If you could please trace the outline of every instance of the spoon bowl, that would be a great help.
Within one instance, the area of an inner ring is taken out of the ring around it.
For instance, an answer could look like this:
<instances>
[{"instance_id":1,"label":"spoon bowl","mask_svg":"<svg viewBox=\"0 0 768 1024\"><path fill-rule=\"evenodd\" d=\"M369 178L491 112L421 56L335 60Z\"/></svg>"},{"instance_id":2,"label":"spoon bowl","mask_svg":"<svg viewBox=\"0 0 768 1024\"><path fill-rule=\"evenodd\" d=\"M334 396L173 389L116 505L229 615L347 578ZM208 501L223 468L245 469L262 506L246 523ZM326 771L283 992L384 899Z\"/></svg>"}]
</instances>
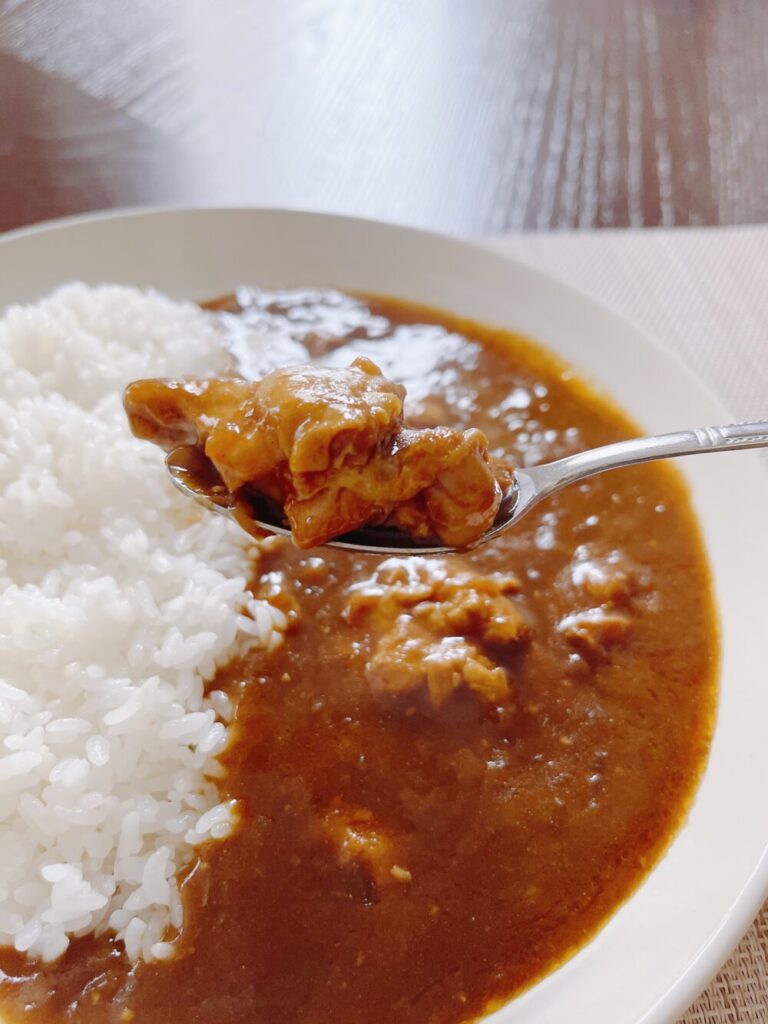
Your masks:
<instances>
[{"instance_id":1,"label":"spoon bowl","mask_svg":"<svg viewBox=\"0 0 768 1024\"><path fill-rule=\"evenodd\" d=\"M550 463L516 469L511 485L504 491L494 524L464 551L475 548L492 540L517 522L539 502L565 486L606 471L655 460L693 454L768 447L768 421L744 424L706 427L624 441L578 453ZM208 509L227 516L253 536L262 537L272 534L290 537L291 532L281 508L254 490L244 488L236 494L228 492L212 464L198 447L182 445L170 451L165 461L174 485L183 493ZM397 555L449 554L458 549L418 539L392 528L377 526L362 528L329 541L326 546L378 554Z\"/></svg>"}]
</instances>

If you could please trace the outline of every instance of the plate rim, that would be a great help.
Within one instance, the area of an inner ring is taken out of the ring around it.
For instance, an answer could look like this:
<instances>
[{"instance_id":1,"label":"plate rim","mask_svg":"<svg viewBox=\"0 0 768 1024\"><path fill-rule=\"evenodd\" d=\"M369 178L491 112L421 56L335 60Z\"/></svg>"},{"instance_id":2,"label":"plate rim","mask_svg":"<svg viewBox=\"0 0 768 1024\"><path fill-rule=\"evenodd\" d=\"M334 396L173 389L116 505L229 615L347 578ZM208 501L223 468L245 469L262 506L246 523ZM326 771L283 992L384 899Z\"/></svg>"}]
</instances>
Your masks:
<instances>
[{"instance_id":1,"label":"plate rim","mask_svg":"<svg viewBox=\"0 0 768 1024\"><path fill-rule=\"evenodd\" d=\"M199 204L171 203L145 204L101 208L52 218L0 232L0 247L21 240L94 223L191 214L248 214L283 215L331 221L355 222L377 228L392 229L400 233L429 238L440 244L448 243L473 250L500 263L506 263L542 282L548 282L578 301L588 304L599 311L601 316L612 319L624 329L628 328L695 380L698 387L730 422L733 417L724 400L696 369L688 364L680 353L666 344L663 339L574 285L541 268L527 263L516 255L505 253L491 243L502 236L470 237L417 226L395 220L326 211L297 205L267 206L224 202ZM603 229L614 236L629 233L628 229ZM524 237L533 232L519 232L519 236ZM0 316L7 307L0 306ZM714 225L709 230L723 226Z\"/></svg>"}]
</instances>

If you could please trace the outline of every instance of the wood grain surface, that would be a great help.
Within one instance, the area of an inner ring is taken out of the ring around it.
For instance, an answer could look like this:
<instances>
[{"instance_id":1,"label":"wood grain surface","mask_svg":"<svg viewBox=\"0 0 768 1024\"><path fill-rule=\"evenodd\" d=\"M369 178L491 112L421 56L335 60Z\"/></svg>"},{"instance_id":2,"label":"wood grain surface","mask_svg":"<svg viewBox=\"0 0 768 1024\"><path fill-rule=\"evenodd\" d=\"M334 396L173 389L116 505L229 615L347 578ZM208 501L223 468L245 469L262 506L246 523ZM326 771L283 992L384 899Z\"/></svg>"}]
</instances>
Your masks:
<instances>
[{"instance_id":1,"label":"wood grain surface","mask_svg":"<svg viewBox=\"0 0 768 1024\"><path fill-rule=\"evenodd\" d=\"M92 208L162 202L224 202L309 207L388 218L456 232L479 233L512 229L755 222L768 218L768 4L761 0L129 0L0 0L0 229Z\"/></svg>"}]
</instances>

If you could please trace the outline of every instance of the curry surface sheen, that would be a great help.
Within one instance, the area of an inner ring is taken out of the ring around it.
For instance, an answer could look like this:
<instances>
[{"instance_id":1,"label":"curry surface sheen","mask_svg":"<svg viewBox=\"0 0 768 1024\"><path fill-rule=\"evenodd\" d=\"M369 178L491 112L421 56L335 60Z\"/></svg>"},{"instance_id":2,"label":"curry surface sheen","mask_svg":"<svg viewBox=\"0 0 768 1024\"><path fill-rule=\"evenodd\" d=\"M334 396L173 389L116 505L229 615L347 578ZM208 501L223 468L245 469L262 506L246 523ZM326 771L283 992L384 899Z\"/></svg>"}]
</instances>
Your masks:
<instances>
[{"instance_id":1,"label":"curry surface sheen","mask_svg":"<svg viewBox=\"0 0 768 1024\"><path fill-rule=\"evenodd\" d=\"M306 553L280 543L260 562L258 586L274 591L298 616L282 650L233 663L215 680L236 702L235 739L226 754L225 792L240 801L241 826L232 838L206 847L184 884L185 924L175 961L132 968L109 940L77 940L59 963L45 967L3 952L0 1002L9 1020L213 1024L454 1024L474 1018L527 986L578 948L643 878L682 821L707 754L716 695L717 638L707 565L684 487L670 466L650 465L604 476L553 496L503 538L461 559L470 572L518 578L514 601L528 627L526 644L485 650L509 679L509 699L491 708L467 689L441 707L389 699L372 689L367 668L379 638L363 620L347 614L351 587L375 575L380 559L327 549ZM327 365L344 365L365 354L407 387L406 414L415 425L479 426L495 451L529 465L633 434L633 425L542 352L512 335L403 303L314 292L242 295L245 319L290 337Z\"/></svg>"}]
</instances>

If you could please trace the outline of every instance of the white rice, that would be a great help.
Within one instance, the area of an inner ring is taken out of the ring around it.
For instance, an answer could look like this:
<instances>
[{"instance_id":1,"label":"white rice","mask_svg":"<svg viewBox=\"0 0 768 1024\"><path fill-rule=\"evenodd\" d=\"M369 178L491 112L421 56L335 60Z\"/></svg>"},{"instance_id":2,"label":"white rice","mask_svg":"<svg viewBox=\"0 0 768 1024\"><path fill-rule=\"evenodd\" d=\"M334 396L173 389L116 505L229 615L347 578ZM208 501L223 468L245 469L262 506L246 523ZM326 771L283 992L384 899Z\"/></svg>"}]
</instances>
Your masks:
<instances>
[{"instance_id":1,"label":"white rice","mask_svg":"<svg viewBox=\"0 0 768 1024\"><path fill-rule=\"evenodd\" d=\"M286 624L280 610L253 600L245 587L255 549L235 526L196 507L171 487L159 449L131 437L120 400L124 384L141 376L216 372L222 359L216 327L195 306L125 288L69 285L36 306L11 309L0 322L0 943L49 961L64 953L72 936L113 930L131 959L167 959L183 915L175 876L201 842L224 837L232 826L232 808L221 800L214 780L223 773L215 758L227 742L228 701L222 692L204 696L204 685L243 642L276 645Z\"/></svg>"}]
</instances>

